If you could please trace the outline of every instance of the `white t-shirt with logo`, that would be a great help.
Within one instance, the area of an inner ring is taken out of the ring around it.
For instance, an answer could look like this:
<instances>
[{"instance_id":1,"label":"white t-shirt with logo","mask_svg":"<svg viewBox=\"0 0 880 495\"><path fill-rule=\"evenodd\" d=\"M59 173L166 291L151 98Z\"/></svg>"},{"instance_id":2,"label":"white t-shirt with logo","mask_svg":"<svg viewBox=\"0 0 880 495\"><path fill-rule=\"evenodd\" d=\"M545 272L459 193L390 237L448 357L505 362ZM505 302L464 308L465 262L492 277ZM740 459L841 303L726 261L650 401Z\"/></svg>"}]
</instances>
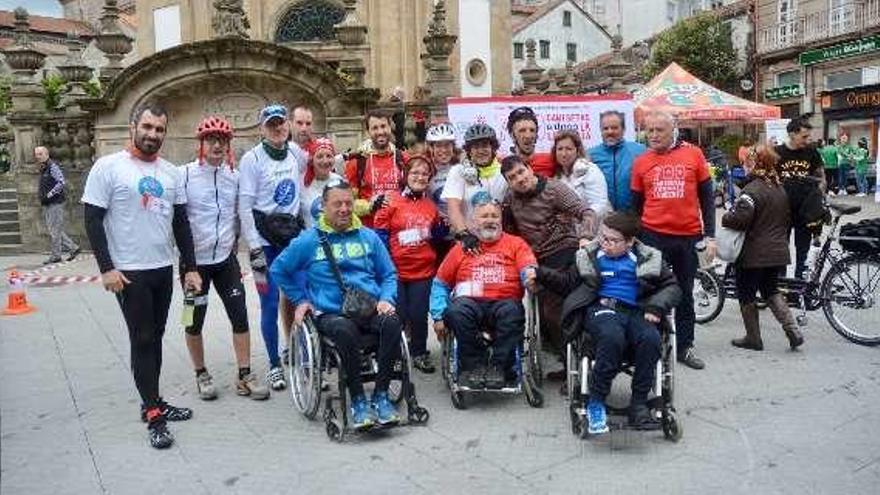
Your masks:
<instances>
[{"instance_id":1,"label":"white t-shirt with logo","mask_svg":"<svg viewBox=\"0 0 880 495\"><path fill-rule=\"evenodd\" d=\"M463 164L457 164L452 167L447 176L443 191L440 197L443 199L458 199L462 201L463 211L466 219L471 209L471 201L475 195L481 192L486 192L496 201L501 202L506 194L508 187L507 181L499 171L490 178L479 178L475 183L471 184L466 181L463 176L463 168L467 165Z\"/></svg>"},{"instance_id":2,"label":"white t-shirt with logo","mask_svg":"<svg viewBox=\"0 0 880 495\"><path fill-rule=\"evenodd\" d=\"M242 209L251 208L267 214L282 213L298 216L301 211L302 169L295 154L290 151L282 161L272 160L265 151L262 144L258 144L241 157L239 191ZM242 233L251 248L270 245L257 231L251 211L240 211L242 228Z\"/></svg>"},{"instance_id":3,"label":"white t-shirt with logo","mask_svg":"<svg viewBox=\"0 0 880 495\"><path fill-rule=\"evenodd\" d=\"M207 163L201 164L196 161L182 167L181 172L186 199L188 217L193 237L197 265L208 265L223 262L228 258L234 245L238 218L237 208L239 181L239 172L225 163L216 167Z\"/></svg>"},{"instance_id":4,"label":"white t-shirt with logo","mask_svg":"<svg viewBox=\"0 0 880 495\"><path fill-rule=\"evenodd\" d=\"M309 186L303 188L302 207L302 213L305 224L308 229L317 223L319 217L322 212L322 197L325 186L332 181L336 181L343 180L342 177L334 172L330 172L327 179L322 180L315 178Z\"/></svg>"},{"instance_id":5,"label":"white t-shirt with logo","mask_svg":"<svg viewBox=\"0 0 880 495\"><path fill-rule=\"evenodd\" d=\"M116 269L123 270L149 270L173 265L174 255L172 222L174 205L185 204L186 199L179 171L174 165L160 158L153 162L140 161L125 150L98 159L88 175L81 202L107 209L103 222L107 238L110 255Z\"/></svg>"}]
</instances>

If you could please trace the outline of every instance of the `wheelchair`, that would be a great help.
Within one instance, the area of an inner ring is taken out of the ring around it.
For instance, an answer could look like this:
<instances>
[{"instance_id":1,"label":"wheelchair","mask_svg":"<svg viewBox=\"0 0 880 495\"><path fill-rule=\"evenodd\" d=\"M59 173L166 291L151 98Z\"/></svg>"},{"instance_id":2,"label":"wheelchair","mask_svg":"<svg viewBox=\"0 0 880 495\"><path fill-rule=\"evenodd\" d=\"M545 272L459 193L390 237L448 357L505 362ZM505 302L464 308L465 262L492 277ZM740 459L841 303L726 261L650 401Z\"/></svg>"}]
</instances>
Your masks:
<instances>
[{"instance_id":1,"label":"wheelchair","mask_svg":"<svg viewBox=\"0 0 880 495\"><path fill-rule=\"evenodd\" d=\"M668 315L659 324L661 340L661 354L656 366L654 383L651 392L653 396L647 403L653 415L660 418L660 426L666 439L676 443L682 438L683 428L677 417L673 403L674 393L674 369L676 361L676 335L674 319ZM589 397L589 387L592 376L592 369L595 361L590 336L584 331L577 338L567 344L566 352L567 388L567 397L572 433L583 438L588 438L585 404ZM628 407L613 407L606 402L609 430L635 429L628 426ZM629 348L624 354L620 372L632 376L634 368L631 362L631 351ZM611 421L621 417L622 420Z\"/></svg>"},{"instance_id":2,"label":"wheelchair","mask_svg":"<svg viewBox=\"0 0 880 495\"><path fill-rule=\"evenodd\" d=\"M288 371L291 395L294 407L309 420L315 419L323 403L323 419L326 433L330 439L340 442L344 441L346 434L350 432L347 390L347 379L338 350L330 339L321 335L311 315L307 315L302 325L293 325L290 336L289 345L291 362ZM401 335L401 356L394 364L388 392L390 399L397 405L404 401L407 409L404 424L425 424L429 419L429 411L418 404L414 385L411 381L412 369L407 339ZM374 382L378 373L377 353L378 349L378 335L362 335L362 361L360 378L364 384ZM374 426L368 432L388 427ZM335 379L330 375L335 371ZM331 386L335 380L336 386Z\"/></svg>"},{"instance_id":3,"label":"wheelchair","mask_svg":"<svg viewBox=\"0 0 880 495\"><path fill-rule=\"evenodd\" d=\"M459 383L459 367L458 344L451 330L447 331L442 343L441 373L450 391L453 407L461 410L467 408L466 396L482 394L518 395L523 394L528 404L535 408L543 407L544 399L541 387L543 383L539 308L536 296L530 292L524 298L525 312L526 316L524 338L522 342L516 347L514 367L511 371L516 375L515 381L502 388L472 388ZM493 336L488 332L483 331L481 336L487 348L492 349Z\"/></svg>"}]
</instances>

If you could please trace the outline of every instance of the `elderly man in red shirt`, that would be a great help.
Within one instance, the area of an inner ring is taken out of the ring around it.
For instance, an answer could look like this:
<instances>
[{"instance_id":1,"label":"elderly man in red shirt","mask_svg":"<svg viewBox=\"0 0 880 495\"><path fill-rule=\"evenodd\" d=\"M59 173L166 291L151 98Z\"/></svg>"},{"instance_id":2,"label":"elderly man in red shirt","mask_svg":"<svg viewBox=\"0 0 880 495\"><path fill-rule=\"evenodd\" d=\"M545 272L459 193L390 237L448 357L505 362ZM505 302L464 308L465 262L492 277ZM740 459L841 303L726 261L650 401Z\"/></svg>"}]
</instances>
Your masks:
<instances>
[{"instance_id":1,"label":"elderly man in red shirt","mask_svg":"<svg viewBox=\"0 0 880 495\"><path fill-rule=\"evenodd\" d=\"M473 215L473 229L480 241L477 254L466 254L459 243L454 246L441 265L432 285L430 311L437 337L445 335L447 325L457 339L461 361L460 378L465 385L475 388L502 388L508 379L513 377L514 352L524 335L525 313L522 301L525 286L534 290L537 263L534 255L524 239L502 232L501 206L486 193L476 195L472 201ZM479 335L484 329L494 334L493 353L487 367L487 351Z\"/></svg>"},{"instance_id":2,"label":"elderly man in red shirt","mask_svg":"<svg viewBox=\"0 0 880 495\"><path fill-rule=\"evenodd\" d=\"M648 142L648 151L634 160L631 182L633 205L641 215L643 229L640 238L644 243L660 250L666 262L671 264L683 294L675 312L677 336L677 357L680 362L694 369L704 369L705 363L695 355L693 348L695 318L692 294L695 276L699 265L696 250L701 241L705 242L708 258L713 258L716 248L714 237L715 221L714 190L706 159L698 147L677 141L674 118L665 112L652 112L645 117L645 126Z\"/></svg>"}]
</instances>

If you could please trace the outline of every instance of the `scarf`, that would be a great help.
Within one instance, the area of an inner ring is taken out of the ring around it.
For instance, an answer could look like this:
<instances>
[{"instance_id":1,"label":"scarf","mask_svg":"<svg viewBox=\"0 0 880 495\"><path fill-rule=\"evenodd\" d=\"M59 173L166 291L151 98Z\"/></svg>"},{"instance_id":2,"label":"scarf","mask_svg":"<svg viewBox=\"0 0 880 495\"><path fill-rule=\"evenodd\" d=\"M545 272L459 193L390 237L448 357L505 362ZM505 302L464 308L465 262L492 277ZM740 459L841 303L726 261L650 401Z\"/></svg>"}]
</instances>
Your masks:
<instances>
[{"instance_id":1,"label":"scarf","mask_svg":"<svg viewBox=\"0 0 880 495\"><path fill-rule=\"evenodd\" d=\"M285 159L289 149L286 141L283 148L277 148L272 145L266 140L262 140L261 143L264 150L270 158L275 161L281 161Z\"/></svg>"},{"instance_id":2,"label":"scarf","mask_svg":"<svg viewBox=\"0 0 880 495\"><path fill-rule=\"evenodd\" d=\"M477 167L480 179L488 179L500 172L501 164L496 158L489 164L481 167Z\"/></svg>"}]
</instances>

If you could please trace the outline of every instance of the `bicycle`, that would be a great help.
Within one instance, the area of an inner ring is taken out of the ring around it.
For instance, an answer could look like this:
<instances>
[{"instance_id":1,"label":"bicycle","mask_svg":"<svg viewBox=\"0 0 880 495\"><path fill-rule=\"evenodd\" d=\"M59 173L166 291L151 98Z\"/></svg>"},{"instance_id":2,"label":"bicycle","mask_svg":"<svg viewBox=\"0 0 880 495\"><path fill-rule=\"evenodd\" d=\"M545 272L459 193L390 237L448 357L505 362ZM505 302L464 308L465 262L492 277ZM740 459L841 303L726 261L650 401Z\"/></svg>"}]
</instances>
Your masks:
<instances>
[{"instance_id":1,"label":"bicycle","mask_svg":"<svg viewBox=\"0 0 880 495\"><path fill-rule=\"evenodd\" d=\"M872 346L880 344L880 303L880 252L877 248L878 239L873 238L838 235L840 217L860 212L861 206L831 203L832 218L829 232L820 246L814 261L802 279L787 277L779 278L779 291L785 296L789 306L800 310L795 319L800 327L808 325L807 312L822 308L824 316L837 333L848 340L861 345ZM694 286L694 303L697 323L704 324L711 322L721 313L726 297L736 298L734 264L728 264L722 277L714 267L698 270ZM854 249L843 250L831 245L835 242L843 242ZM818 238L814 238L813 248L818 244Z\"/></svg>"}]
</instances>

